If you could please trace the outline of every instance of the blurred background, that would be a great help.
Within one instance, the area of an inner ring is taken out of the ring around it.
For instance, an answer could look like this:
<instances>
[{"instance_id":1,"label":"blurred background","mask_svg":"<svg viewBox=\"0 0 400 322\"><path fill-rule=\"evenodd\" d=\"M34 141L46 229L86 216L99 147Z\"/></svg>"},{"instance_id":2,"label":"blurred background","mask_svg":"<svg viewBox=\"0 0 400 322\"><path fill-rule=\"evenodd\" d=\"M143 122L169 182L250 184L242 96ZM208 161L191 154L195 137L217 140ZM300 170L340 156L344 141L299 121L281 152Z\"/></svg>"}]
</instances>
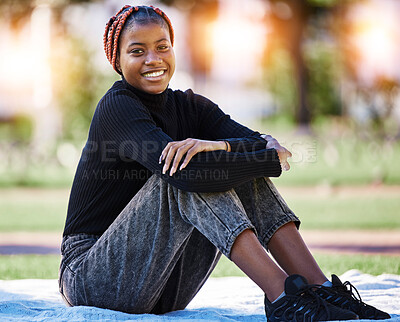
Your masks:
<instances>
[{"instance_id":1,"label":"blurred background","mask_svg":"<svg viewBox=\"0 0 400 322\"><path fill-rule=\"evenodd\" d=\"M337 268L340 262L342 272L354 267L376 274L383 272L400 273L400 137L400 2L395 0L180 0L145 1L136 4L155 5L163 9L171 19L176 35L177 70L170 85L173 89L191 89L210 98L235 120L263 133L271 134L293 153L292 169L274 181L292 208L303 219L302 230L327 271ZM32 277L54 277L59 260L58 247L64 223L70 186L97 102L118 77L106 60L102 40L105 24L127 1L113 0L1 0L0 5L0 254L0 279ZM338 240L345 241L341 250L333 246ZM228 268L223 267L221 275L227 274ZM332 235L330 244L323 238ZM330 250L334 253L327 257L323 254Z\"/></svg>"}]
</instances>

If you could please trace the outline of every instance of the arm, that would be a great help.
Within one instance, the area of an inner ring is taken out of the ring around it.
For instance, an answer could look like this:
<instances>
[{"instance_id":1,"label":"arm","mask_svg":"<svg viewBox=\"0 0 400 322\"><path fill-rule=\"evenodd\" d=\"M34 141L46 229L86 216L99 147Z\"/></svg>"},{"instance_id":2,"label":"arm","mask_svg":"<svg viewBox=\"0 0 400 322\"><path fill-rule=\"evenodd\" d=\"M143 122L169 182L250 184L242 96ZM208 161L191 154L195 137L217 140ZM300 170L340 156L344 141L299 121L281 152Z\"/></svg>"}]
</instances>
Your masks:
<instances>
[{"instance_id":1,"label":"arm","mask_svg":"<svg viewBox=\"0 0 400 322\"><path fill-rule=\"evenodd\" d=\"M255 151L266 148L266 142L260 137L260 133L256 132L237 122L231 119L229 115L225 114L217 105L210 100L200 95L194 93L190 90L184 92L187 96L188 105L193 105L193 107L196 111L199 125L199 137L208 140L223 140L228 142L233 152L246 152Z\"/></svg>"},{"instance_id":2,"label":"arm","mask_svg":"<svg viewBox=\"0 0 400 322\"><path fill-rule=\"evenodd\" d=\"M277 151L281 164L283 170L287 171L291 168L287 160L293 154L284 147L280 145L278 141L270 135L260 134L234 121L227 115L213 102L202 96L191 93L192 99L200 110L202 111L203 121L203 132L208 133L215 138L223 138L233 146L232 150L237 151L241 146L243 151L253 151L268 148L266 149L272 148Z\"/></svg>"},{"instance_id":3,"label":"arm","mask_svg":"<svg viewBox=\"0 0 400 322\"><path fill-rule=\"evenodd\" d=\"M199 124L199 137L211 140L219 140L223 139L227 145L225 149L228 152L232 151L237 152L248 152L272 148L277 151L281 163L282 169L287 171L290 167L287 159L293 155L287 149L280 145L278 141L271 136L255 132L231 119L229 115L227 115L214 103L201 95L195 94L190 90L185 92L187 101L187 106L193 106L197 114L197 121ZM165 160L164 171L169 169L172 161L171 173L175 172L182 157L186 152L186 156L180 168L184 168L193 156L197 153L203 151L204 145L208 149L212 150L211 142L206 145L202 142L182 141L174 143L174 145L169 144L163 152L160 160Z\"/></svg>"},{"instance_id":4,"label":"arm","mask_svg":"<svg viewBox=\"0 0 400 322\"><path fill-rule=\"evenodd\" d=\"M164 147L173 140L156 125L147 109L128 91L120 90L111 93L104 98L100 105L99 116L103 140L111 145L120 158L127 158L138 162L156 174L161 175L164 180L178 188L188 191L225 191L252 178L263 176L280 176L281 170L276 151L272 149L264 149L251 154L238 152L230 153L220 150L198 153L191 161L186 168L173 176L162 175L162 165L158 162ZM217 179L209 174L216 170L226 174Z\"/></svg>"}]
</instances>

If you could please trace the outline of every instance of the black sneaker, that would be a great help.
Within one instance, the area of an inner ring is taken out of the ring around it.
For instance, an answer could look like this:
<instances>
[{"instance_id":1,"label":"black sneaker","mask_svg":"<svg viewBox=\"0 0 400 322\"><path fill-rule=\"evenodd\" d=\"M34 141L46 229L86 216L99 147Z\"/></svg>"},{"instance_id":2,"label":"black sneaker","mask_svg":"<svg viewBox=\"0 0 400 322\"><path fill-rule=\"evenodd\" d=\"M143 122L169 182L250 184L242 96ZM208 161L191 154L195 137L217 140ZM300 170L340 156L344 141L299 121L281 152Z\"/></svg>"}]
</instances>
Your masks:
<instances>
[{"instance_id":1,"label":"black sneaker","mask_svg":"<svg viewBox=\"0 0 400 322\"><path fill-rule=\"evenodd\" d=\"M326 301L341 308L347 309L352 311L358 315L360 319L368 319L373 320L390 319L391 317L388 313L384 312L362 302L361 297L359 293L355 287L349 282L342 283L338 277L333 274L332 277L332 287L326 287L322 286L316 290L317 294Z\"/></svg>"},{"instance_id":2,"label":"black sneaker","mask_svg":"<svg viewBox=\"0 0 400 322\"><path fill-rule=\"evenodd\" d=\"M339 308L326 302L317 295L312 289L315 288L315 285L309 285L304 277L300 275L290 275L285 282L285 296L273 303L271 303L265 295L265 310L268 321L302 321L307 322L318 321L347 320L358 319L358 316L353 312Z\"/></svg>"}]
</instances>

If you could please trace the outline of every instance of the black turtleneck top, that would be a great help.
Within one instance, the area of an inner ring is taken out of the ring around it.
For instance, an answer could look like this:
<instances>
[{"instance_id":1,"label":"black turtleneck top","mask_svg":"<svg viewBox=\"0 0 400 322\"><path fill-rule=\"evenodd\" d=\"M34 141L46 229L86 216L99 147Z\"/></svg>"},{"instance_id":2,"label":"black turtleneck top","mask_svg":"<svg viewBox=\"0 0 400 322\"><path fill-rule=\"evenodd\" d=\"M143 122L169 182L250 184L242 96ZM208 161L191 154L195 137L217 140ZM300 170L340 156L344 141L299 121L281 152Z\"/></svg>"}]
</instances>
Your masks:
<instances>
[{"instance_id":1,"label":"black turtleneck top","mask_svg":"<svg viewBox=\"0 0 400 322\"><path fill-rule=\"evenodd\" d=\"M279 160L275 149L266 149L266 141L257 133L237 123L219 109L217 105L200 95L195 94L190 90L184 91L167 89L161 94L153 95L137 90L123 79L115 83L99 102L94 114L89 131L88 138L78 165L71 191L64 234L83 233L100 235L104 232L152 174L156 174L173 186L186 191L197 192L215 192L226 191L251 179L264 176L278 176L282 173ZM168 142L183 140L187 138L193 138L209 140L226 140L231 146L231 152L222 151L202 152L194 156L185 169L176 173L171 177L167 174L161 174L163 164L158 163L162 151Z\"/></svg>"}]
</instances>

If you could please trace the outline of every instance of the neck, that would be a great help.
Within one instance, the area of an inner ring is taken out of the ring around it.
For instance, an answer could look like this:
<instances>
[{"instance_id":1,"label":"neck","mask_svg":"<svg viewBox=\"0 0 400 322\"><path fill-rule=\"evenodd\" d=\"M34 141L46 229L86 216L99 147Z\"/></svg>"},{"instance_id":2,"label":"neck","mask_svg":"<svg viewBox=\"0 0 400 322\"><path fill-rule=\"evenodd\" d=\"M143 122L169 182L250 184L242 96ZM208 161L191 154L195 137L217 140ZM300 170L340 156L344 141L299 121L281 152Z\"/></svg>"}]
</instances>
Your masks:
<instances>
[{"instance_id":1,"label":"neck","mask_svg":"<svg viewBox=\"0 0 400 322\"><path fill-rule=\"evenodd\" d=\"M150 109L159 109L163 108L166 102L168 88L166 89L162 92L158 94L151 94L138 89L129 84L123 76L122 77L122 81L125 87L134 93L145 106Z\"/></svg>"}]
</instances>

